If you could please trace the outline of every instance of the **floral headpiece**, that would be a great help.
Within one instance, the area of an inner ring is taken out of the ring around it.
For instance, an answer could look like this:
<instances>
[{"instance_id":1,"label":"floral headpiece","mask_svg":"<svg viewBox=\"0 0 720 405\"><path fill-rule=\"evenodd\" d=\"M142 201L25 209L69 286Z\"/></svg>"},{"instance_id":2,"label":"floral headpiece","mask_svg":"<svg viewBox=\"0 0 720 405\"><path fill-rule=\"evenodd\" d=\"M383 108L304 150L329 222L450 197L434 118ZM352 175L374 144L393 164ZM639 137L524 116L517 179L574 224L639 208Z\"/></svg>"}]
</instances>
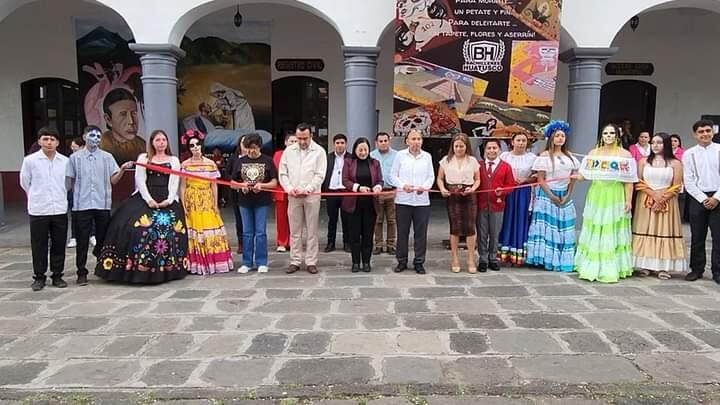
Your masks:
<instances>
[{"instance_id":1,"label":"floral headpiece","mask_svg":"<svg viewBox=\"0 0 720 405\"><path fill-rule=\"evenodd\" d=\"M181 140L182 145L187 145L190 139L195 138L197 138L204 141L205 135L203 132L197 130L189 129L182 135Z\"/></svg>"},{"instance_id":2,"label":"floral headpiece","mask_svg":"<svg viewBox=\"0 0 720 405\"><path fill-rule=\"evenodd\" d=\"M556 131L561 130L566 134L566 136L570 134L570 126L567 122L559 120L552 120L543 128L544 135L546 139L551 137Z\"/></svg>"}]
</instances>

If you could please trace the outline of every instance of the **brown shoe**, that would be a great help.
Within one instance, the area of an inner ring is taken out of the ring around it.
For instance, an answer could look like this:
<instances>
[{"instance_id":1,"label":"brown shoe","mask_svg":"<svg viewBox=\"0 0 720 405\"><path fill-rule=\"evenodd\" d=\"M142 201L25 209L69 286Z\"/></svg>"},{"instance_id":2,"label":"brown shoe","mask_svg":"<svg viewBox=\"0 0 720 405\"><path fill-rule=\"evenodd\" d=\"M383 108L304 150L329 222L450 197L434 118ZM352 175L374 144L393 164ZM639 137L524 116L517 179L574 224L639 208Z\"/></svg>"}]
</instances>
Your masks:
<instances>
[{"instance_id":1,"label":"brown shoe","mask_svg":"<svg viewBox=\"0 0 720 405\"><path fill-rule=\"evenodd\" d=\"M382 252L382 247L375 247L372 253L374 255L380 255Z\"/></svg>"},{"instance_id":2,"label":"brown shoe","mask_svg":"<svg viewBox=\"0 0 720 405\"><path fill-rule=\"evenodd\" d=\"M291 264L286 271L287 274L291 274L296 272L300 269L299 266Z\"/></svg>"},{"instance_id":3,"label":"brown shoe","mask_svg":"<svg viewBox=\"0 0 720 405\"><path fill-rule=\"evenodd\" d=\"M396 251L396 248L394 247L388 247L387 249L387 253L390 255L395 255Z\"/></svg>"},{"instance_id":4,"label":"brown shoe","mask_svg":"<svg viewBox=\"0 0 720 405\"><path fill-rule=\"evenodd\" d=\"M307 271L312 274L317 274L318 272L317 266L315 265L308 265L307 267Z\"/></svg>"}]
</instances>

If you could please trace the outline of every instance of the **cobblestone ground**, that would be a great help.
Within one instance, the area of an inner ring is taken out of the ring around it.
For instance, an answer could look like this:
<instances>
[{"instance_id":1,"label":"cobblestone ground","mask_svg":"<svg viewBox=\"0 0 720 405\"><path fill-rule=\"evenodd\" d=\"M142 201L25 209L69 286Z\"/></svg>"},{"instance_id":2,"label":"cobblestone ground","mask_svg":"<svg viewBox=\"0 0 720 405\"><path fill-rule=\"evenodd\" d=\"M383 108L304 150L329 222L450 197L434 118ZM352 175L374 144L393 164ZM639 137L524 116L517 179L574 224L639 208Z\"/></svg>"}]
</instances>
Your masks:
<instances>
[{"instance_id":1,"label":"cobblestone ground","mask_svg":"<svg viewBox=\"0 0 720 405\"><path fill-rule=\"evenodd\" d=\"M92 278L89 287L50 288L36 293L29 290L31 268L29 248L0 248L0 404L38 403L301 404L349 405L354 404L499 404L720 403L720 286L706 279L693 283L635 278L613 285L582 282L574 276L527 269L504 269L499 273L451 275L449 253L441 248L444 222L435 219L426 276L392 273L393 259L386 254L375 258L373 273L350 274L348 253L322 254L319 276L303 272L286 276L287 254L271 253L270 274L195 276L158 286L128 286L108 284ZM67 252L68 281L74 281L72 249Z\"/></svg>"}]
</instances>

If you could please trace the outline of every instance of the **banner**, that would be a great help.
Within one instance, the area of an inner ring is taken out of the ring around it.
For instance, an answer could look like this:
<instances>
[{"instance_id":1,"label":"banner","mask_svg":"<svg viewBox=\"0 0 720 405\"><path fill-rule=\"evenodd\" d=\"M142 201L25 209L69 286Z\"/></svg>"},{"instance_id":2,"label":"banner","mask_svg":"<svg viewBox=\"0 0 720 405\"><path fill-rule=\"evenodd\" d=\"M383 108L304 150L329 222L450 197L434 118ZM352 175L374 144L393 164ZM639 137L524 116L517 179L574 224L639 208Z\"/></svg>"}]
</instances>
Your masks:
<instances>
[{"instance_id":1,"label":"banner","mask_svg":"<svg viewBox=\"0 0 720 405\"><path fill-rule=\"evenodd\" d=\"M257 132L263 137L264 147L272 147L272 137L271 133L272 117L271 100L272 92L270 42L271 22L257 21L245 21L241 27L230 30L225 25L219 26L210 20L200 20L192 26L183 40L181 48L186 51L186 56L178 64L178 114L181 134L187 129L199 130L207 134L204 140L205 152L210 153L215 147L226 153L233 153L240 137L246 133Z\"/></svg>"},{"instance_id":2,"label":"banner","mask_svg":"<svg viewBox=\"0 0 720 405\"><path fill-rule=\"evenodd\" d=\"M145 152L146 148L147 131L144 125L144 109L139 56L129 49L128 43L134 41L126 26L111 27L109 22L75 19L79 87L84 119L87 125L96 125L103 130L100 147L113 155L119 164L135 160L139 154Z\"/></svg>"},{"instance_id":3,"label":"banner","mask_svg":"<svg viewBox=\"0 0 720 405\"><path fill-rule=\"evenodd\" d=\"M540 137L542 127L549 121L555 93L559 47L561 0L396 0L396 35L394 105L394 134L402 137L415 128L426 136L441 137L463 132L472 137L507 137L520 131Z\"/></svg>"}]
</instances>

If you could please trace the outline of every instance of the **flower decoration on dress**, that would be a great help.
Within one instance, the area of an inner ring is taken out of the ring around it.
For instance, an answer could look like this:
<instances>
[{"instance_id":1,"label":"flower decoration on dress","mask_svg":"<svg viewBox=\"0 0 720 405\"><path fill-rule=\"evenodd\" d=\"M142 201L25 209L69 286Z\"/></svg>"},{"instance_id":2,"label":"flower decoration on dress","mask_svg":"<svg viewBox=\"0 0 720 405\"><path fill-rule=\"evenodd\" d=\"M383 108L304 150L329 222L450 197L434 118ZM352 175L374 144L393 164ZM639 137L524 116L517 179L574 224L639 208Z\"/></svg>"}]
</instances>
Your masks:
<instances>
[{"instance_id":1,"label":"flower decoration on dress","mask_svg":"<svg viewBox=\"0 0 720 405\"><path fill-rule=\"evenodd\" d=\"M551 120L543 129L544 135L546 139L550 138L556 131L561 130L565 133L567 137L570 133L570 126L567 122L560 120Z\"/></svg>"},{"instance_id":2,"label":"flower decoration on dress","mask_svg":"<svg viewBox=\"0 0 720 405\"><path fill-rule=\"evenodd\" d=\"M112 258L105 258L103 262L103 268L108 271L112 269L114 261Z\"/></svg>"},{"instance_id":3,"label":"flower decoration on dress","mask_svg":"<svg viewBox=\"0 0 720 405\"><path fill-rule=\"evenodd\" d=\"M189 129L182 135L181 139L181 143L186 146L190 140L191 139L196 138L202 141L205 137L206 135L202 132L197 130Z\"/></svg>"},{"instance_id":4,"label":"flower decoration on dress","mask_svg":"<svg viewBox=\"0 0 720 405\"><path fill-rule=\"evenodd\" d=\"M163 212L157 212L155 215L155 221L158 225L163 226L168 226L171 224L172 220L171 216L169 213Z\"/></svg>"}]
</instances>

